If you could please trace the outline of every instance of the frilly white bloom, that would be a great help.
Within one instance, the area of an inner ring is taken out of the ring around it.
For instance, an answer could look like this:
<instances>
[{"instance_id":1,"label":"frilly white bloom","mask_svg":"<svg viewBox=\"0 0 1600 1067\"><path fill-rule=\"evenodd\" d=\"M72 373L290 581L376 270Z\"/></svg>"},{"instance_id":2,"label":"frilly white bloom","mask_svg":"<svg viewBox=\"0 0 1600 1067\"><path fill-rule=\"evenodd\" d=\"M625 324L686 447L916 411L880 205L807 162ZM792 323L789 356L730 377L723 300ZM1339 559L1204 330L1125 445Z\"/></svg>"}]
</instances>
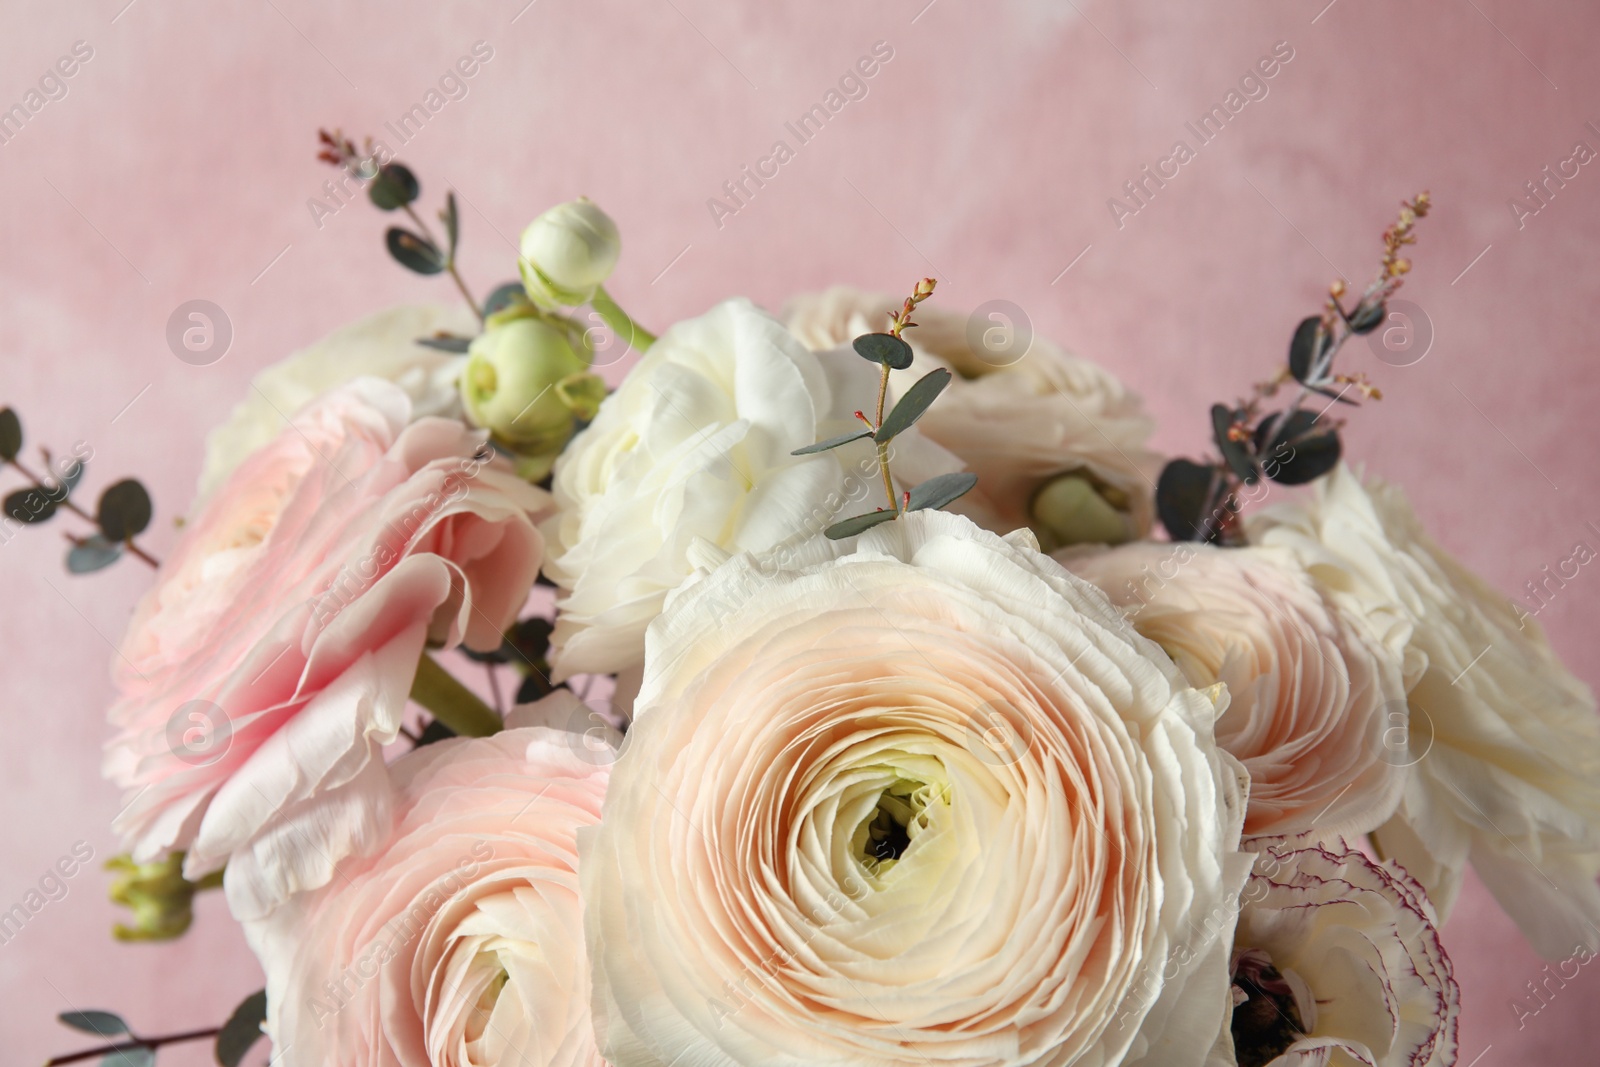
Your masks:
<instances>
[{"instance_id":1,"label":"frilly white bloom","mask_svg":"<svg viewBox=\"0 0 1600 1067\"><path fill-rule=\"evenodd\" d=\"M1279 549L1143 543L1101 550L1074 550L1057 557L1075 573L1093 582L1126 611L1139 632L1163 647L1195 687L1226 683L1230 700L1216 727L1217 743L1242 762L1252 778L1245 834L1366 833L1393 814L1404 783L1405 745L1385 745L1403 737L1405 695L1401 649L1383 645L1323 595L1291 553Z\"/></svg>"},{"instance_id":2,"label":"frilly white bloom","mask_svg":"<svg viewBox=\"0 0 1600 1067\"><path fill-rule=\"evenodd\" d=\"M470 336L477 328L470 312L463 308L431 306L402 306L380 312L342 328L326 338L261 371L252 381L251 390L224 422L209 433L197 496L203 502L249 454L274 439L290 418L311 401L331 389L359 377L378 377L399 384L410 398L415 419L429 416L460 417L456 383L463 357L417 344L416 340L442 331Z\"/></svg>"},{"instance_id":3,"label":"frilly white bloom","mask_svg":"<svg viewBox=\"0 0 1600 1067\"><path fill-rule=\"evenodd\" d=\"M876 368L849 349L823 354L809 352L773 318L743 299L734 299L669 329L653 345L557 461L552 485L559 512L543 527L550 546L545 572L563 591L554 637L556 680L578 673L624 671L643 662L645 629L659 612L666 595L691 575L696 551L768 552L819 531L836 519L883 504L874 450L868 441L801 458L789 455L794 449L861 427L851 413L870 404L877 389ZM892 468L905 487L959 465L912 430L895 439Z\"/></svg>"},{"instance_id":4,"label":"frilly white bloom","mask_svg":"<svg viewBox=\"0 0 1600 1067\"><path fill-rule=\"evenodd\" d=\"M621 241L616 223L590 200L581 197L546 210L524 230L519 243L519 268L528 297L542 307L574 306L587 303L612 272L620 254Z\"/></svg>"},{"instance_id":5,"label":"frilly white bloom","mask_svg":"<svg viewBox=\"0 0 1600 1067\"><path fill-rule=\"evenodd\" d=\"M513 728L489 738L446 740L399 758L391 770L398 787L394 835L377 855L341 864L341 876L318 892L298 895L266 921L246 925L266 973L269 1015L266 1030L284 1067L426 1064L436 1067L599 1067L587 1000L588 968L582 939L576 834L597 822L609 772L601 761L585 759L567 735L545 728Z\"/></svg>"},{"instance_id":6,"label":"frilly white bloom","mask_svg":"<svg viewBox=\"0 0 1600 1067\"><path fill-rule=\"evenodd\" d=\"M584 839L582 873L600 1049L613 1063L729 1065L1132 1064L1199 1065L1222 1022L1234 904L1251 864L1236 848L1243 812L1243 770L1211 741L1214 707L1094 589L1039 553L1025 530L1002 539L955 515L921 510L844 543L814 537L774 572L749 555L734 557L679 593L650 631L644 686L598 829ZM1215 935L1194 941L1196 914L1217 916Z\"/></svg>"},{"instance_id":7,"label":"frilly white bloom","mask_svg":"<svg viewBox=\"0 0 1600 1067\"><path fill-rule=\"evenodd\" d=\"M1376 864L1358 852L1313 848L1294 850L1280 842L1264 852L1243 894L1235 941L1231 1052L1219 1062L1257 1065L1351 1067L1441 1067L1455 1063L1460 993L1440 942L1433 911L1420 886L1394 864Z\"/></svg>"},{"instance_id":8,"label":"frilly white bloom","mask_svg":"<svg viewBox=\"0 0 1600 1067\"><path fill-rule=\"evenodd\" d=\"M1404 614L1414 626L1409 648L1422 670L1410 693L1410 758L1415 764L1397 815L1376 834L1378 846L1422 883L1442 915L1448 914L1468 861L1539 953L1555 959L1600 942L1600 727L1593 696L1556 658L1536 623L1518 617L1508 600L1442 550L1423 530L1399 490L1374 479L1364 488L1358 476L1342 466L1325 479L1306 503L1268 509L1249 525L1251 541L1290 548L1326 587L1355 601L1385 605Z\"/></svg>"},{"instance_id":9,"label":"frilly white bloom","mask_svg":"<svg viewBox=\"0 0 1600 1067\"><path fill-rule=\"evenodd\" d=\"M998 534L1029 525L1047 550L1079 543L1119 543L1146 535L1153 519L1153 490L1161 459L1145 446L1153 426L1138 397L1107 371L1092 362L1065 353L1043 338L1010 332L1017 324L978 321L926 304L916 310L917 327L904 335L917 354L912 368L891 375L891 393L896 396L936 365L948 368L958 377L919 423L926 436L953 452L979 479L977 487L950 508ZM846 344L861 334L884 331L896 301L846 288L795 297L785 309L785 321L800 339L817 350Z\"/></svg>"}]
</instances>

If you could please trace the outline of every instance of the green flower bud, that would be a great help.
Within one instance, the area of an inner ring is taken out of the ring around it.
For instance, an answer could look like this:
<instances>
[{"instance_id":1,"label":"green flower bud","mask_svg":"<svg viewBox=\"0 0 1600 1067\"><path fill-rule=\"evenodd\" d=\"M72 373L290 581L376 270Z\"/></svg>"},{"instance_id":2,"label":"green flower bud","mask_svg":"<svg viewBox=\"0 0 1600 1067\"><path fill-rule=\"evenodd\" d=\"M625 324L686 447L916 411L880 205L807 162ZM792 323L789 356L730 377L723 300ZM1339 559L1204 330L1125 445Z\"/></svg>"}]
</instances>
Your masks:
<instances>
[{"instance_id":1,"label":"green flower bud","mask_svg":"<svg viewBox=\"0 0 1600 1067\"><path fill-rule=\"evenodd\" d=\"M1132 530L1126 511L1127 497L1121 491L1100 482L1086 471L1080 470L1059 475L1044 484L1036 493L1031 506L1032 526L1046 552L1073 545L1097 543L1115 545L1131 540Z\"/></svg>"},{"instance_id":2,"label":"green flower bud","mask_svg":"<svg viewBox=\"0 0 1600 1067\"><path fill-rule=\"evenodd\" d=\"M585 197L546 210L525 229L520 239L519 264L524 286L531 300L541 307L573 306L589 302L614 269L620 252L620 237L614 221Z\"/></svg>"},{"instance_id":3,"label":"green flower bud","mask_svg":"<svg viewBox=\"0 0 1600 1067\"><path fill-rule=\"evenodd\" d=\"M114 938L121 941L155 941L175 939L187 931L193 920L192 903L195 894L202 889L219 887L222 883L221 872L206 876L200 883L187 881L182 875L183 853L177 852L153 863L137 864L127 855L114 857L106 863L106 869L115 873L109 893L111 901L133 909L133 925L116 924L113 929Z\"/></svg>"},{"instance_id":4,"label":"green flower bud","mask_svg":"<svg viewBox=\"0 0 1600 1067\"><path fill-rule=\"evenodd\" d=\"M592 374L563 331L535 317L519 317L492 326L472 342L459 384L467 415L476 425L488 429L498 441L519 455L518 469L535 481L543 477L574 432L576 419L591 419L606 386Z\"/></svg>"}]
</instances>

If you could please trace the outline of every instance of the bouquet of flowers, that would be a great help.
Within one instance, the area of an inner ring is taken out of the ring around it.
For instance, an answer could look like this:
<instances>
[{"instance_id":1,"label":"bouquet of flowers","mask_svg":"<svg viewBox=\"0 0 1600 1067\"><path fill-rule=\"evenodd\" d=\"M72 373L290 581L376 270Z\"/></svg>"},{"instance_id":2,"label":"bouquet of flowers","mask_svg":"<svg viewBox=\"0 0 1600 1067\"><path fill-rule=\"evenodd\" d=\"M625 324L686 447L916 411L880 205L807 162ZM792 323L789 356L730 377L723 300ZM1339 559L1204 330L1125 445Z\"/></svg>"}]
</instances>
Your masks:
<instances>
[{"instance_id":1,"label":"bouquet of flowers","mask_svg":"<svg viewBox=\"0 0 1600 1067\"><path fill-rule=\"evenodd\" d=\"M1344 464L1338 409L1378 396L1363 375L1335 369L1346 340L1382 327L1429 197L1404 202L1365 289L1334 281L1323 307L1297 324L1281 371L1210 413L1211 457L1161 460L1139 399L1107 370L1037 339L940 308L932 278L893 300L843 288L794 298L778 316L736 297L652 335L605 288L620 256L618 227L585 198L549 209L522 233L517 279L480 300L455 266L460 227L453 196L428 226L416 175L386 152L324 132L321 156L407 224L387 230L387 251L408 270L451 277L468 309L406 307L367 318L269 370L209 441L203 479L175 546L159 563L139 540L154 511L139 481L123 479L80 507L81 456L31 467L17 414L0 411L0 455L29 481L4 503L16 523L74 514L68 569L86 573L131 555L156 569L118 652L104 773L125 790L113 898L132 907L125 940L184 935L196 893L220 886L265 970L267 985L220 1026L152 1037L103 1009L60 1017L101 1044L52 1059L147 1067L172 1042L213 1038L219 1063L237 1067L264 1036L282 1064L502 1065L1444 1065L1456 1062L1459 992L1439 932L1469 863L1541 954L1588 959L1600 946L1600 725L1590 693L1557 661L1536 624L1430 540L1398 490Z\"/></svg>"}]
</instances>

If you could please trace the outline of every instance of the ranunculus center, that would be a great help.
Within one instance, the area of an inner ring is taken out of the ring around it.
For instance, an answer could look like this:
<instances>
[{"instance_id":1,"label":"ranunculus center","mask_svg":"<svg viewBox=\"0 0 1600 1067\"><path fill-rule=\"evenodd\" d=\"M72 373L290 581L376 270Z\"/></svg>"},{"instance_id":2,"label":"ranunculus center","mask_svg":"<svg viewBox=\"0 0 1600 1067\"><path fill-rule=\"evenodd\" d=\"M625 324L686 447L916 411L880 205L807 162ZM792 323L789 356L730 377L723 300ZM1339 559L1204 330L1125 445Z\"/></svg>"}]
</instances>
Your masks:
<instances>
[{"instance_id":1,"label":"ranunculus center","mask_svg":"<svg viewBox=\"0 0 1600 1067\"><path fill-rule=\"evenodd\" d=\"M918 780L898 778L880 794L871 815L858 826L853 837L854 851L865 867L875 874L884 874L906 853L916 835L927 828L928 819L925 813L932 791L929 784Z\"/></svg>"}]
</instances>

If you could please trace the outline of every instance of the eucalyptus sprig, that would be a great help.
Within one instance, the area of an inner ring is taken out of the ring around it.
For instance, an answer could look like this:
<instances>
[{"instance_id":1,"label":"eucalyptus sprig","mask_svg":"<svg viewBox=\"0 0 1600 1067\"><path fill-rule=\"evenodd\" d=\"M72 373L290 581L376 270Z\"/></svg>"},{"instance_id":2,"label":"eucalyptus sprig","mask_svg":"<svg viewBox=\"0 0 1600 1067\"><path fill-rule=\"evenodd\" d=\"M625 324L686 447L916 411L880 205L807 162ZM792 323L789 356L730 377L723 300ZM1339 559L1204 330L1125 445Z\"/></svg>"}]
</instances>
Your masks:
<instances>
[{"instance_id":1,"label":"eucalyptus sprig","mask_svg":"<svg viewBox=\"0 0 1600 1067\"><path fill-rule=\"evenodd\" d=\"M792 456L815 454L871 437L874 442L887 506L834 523L823 532L832 540L852 537L909 511L944 507L969 491L976 484L977 476L969 472L948 473L928 479L896 499L890 468L889 447L894 438L912 426L927 410L951 380L951 371L938 367L913 384L885 416L890 371L910 368L913 358L912 349L902 336L904 330L917 325L910 317L918 305L933 295L936 279L923 278L899 311L890 313L891 329L886 333L872 333L855 338L851 346L861 357L880 365L881 371L874 418L869 419L863 411L854 412L865 428L794 450Z\"/></svg>"},{"instance_id":2,"label":"eucalyptus sprig","mask_svg":"<svg viewBox=\"0 0 1600 1067\"><path fill-rule=\"evenodd\" d=\"M20 419L11 407L0 408L0 462L27 478L28 487L7 493L1 506L6 540L10 535L9 523L31 525L47 522L63 509L95 527L89 535L66 534L71 546L65 560L70 573L87 573L111 565L126 552L155 569L160 562L136 543L135 538L147 528L154 514L148 490L136 479L121 479L102 492L92 514L74 502L73 495L86 470L88 455L74 455L58 464L48 449L40 448L42 460L52 478L40 478L22 458L23 431Z\"/></svg>"},{"instance_id":3,"label":"eucalyptus sprig","mask_svg":"<svg viewBox=\"0 0 1600 1067\"><path fill-rule=\"evenodd\" d=\"M1353 391L1368 399L1381 399L1381 394L1362 373L1335 374L1333 360L1349 337L1369 333L1385 322L1388 302L1413 266L1401 252L1417 240L1413 227L1432 207L1427 191L1403 203L1397 220L1383 234L1384 252L1376 275L1348 310L1343 303L1348 288L1342 278L1333 282L1321 314L1302 319L1292 335L1285 366L1271 379L1254 386L1254 395L1232 405L1214 404L1210 410L1213 438L1221 458L1204 463L1175 458L1163 469L1156 489L1157 514L1173 540L1239 544L1243 539L1238 520L1241 487L1258 485L1262 477L1288 486L1308 483L1334 469L1343 453L1338 431L1343 423L1322 417L1336 403L1360 406L1349 394ZM1294 397L1281 409L1267 411L1267 402L1291 380L1299 385ZM1330 401L1316 413L1301 407L1314 394Z\"/></svg>"},{"instance_id":4,"label":"eucalyptus sprig","mask_svg":"<svg viewBox=\"0 0 1600 1067\"><path fill-rule=\"evenodd\" d=\"M155 1036L140 1036L116 1013L103 1010L76 1010L59 1014L58 1020L68 1028L107 1039L107 1044L49 1058L44 1067L58 1067L94 1059L112 1067L154 1067L159 1049L171 1045L211 1039L216 1062L223 1067L239 1067L248 1051L265 1036L262 1027L267 1015L266 993L263 989L243 999L223 1025Z\"/></svg>"},{"instance_id":5,"label":"eucalyptus sprig","mask_svg":"<svg viewBox=\"0 0 1600 1067\"><path fill-rule=\"evenodd\" d=\"M358 151L354 143L340 131L319 130L319 160L345 170L358 181L365 184L370 201L383 212L402 210L409 216L419 232L393 226L386 231L385 240L390 255L405 268L424 275L448 273L480 322L485 320L485 310L473 296L457 267L456 257L459 241L459 215L454 193L447 193L444 208L437 213L446 239L441 243L412 205L420 195L420 183L410 168L397 161L382 159L368 138L366 152Z\"/></svg>"}]
</instances>

